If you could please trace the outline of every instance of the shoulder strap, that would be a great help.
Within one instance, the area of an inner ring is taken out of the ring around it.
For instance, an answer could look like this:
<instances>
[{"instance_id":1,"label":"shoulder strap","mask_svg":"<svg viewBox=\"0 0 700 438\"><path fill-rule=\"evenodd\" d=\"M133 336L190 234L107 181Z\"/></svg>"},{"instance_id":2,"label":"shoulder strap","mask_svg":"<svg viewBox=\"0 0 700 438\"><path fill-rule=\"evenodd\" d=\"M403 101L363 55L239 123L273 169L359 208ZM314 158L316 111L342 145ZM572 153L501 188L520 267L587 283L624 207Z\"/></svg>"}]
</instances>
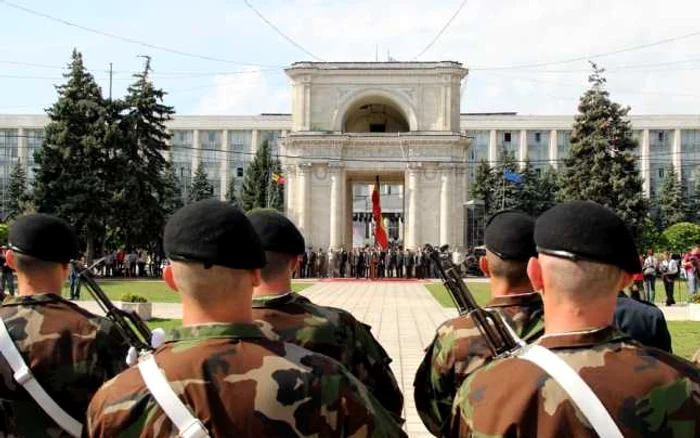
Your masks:
<instances>
[{"instance_id":1,"label":"shoulder strap","mask_svg":"<svg viewBox=\"0 0 700 438\"><path fill-rule=\"evenodd\" d=\"M523 347L516 356L531 362L538 366L550 375L563 389L587 419L598 435L607 438L625 438L600 400L586 383L564 360L548 349L540 345L532 344Z\"/></svg>"},{"instance_id":2,"label":"shoulder strap","mask_svg":"<svg viewBox=\"0 0 700 438\"><path fill-rule=\"evenodd\" d=\"M179 432L179 437L184 438L209 438L209 433L200 420L195 417L181 399L176 394L161 371L153 355L149 355L140 361L138 367L142 377L147 387L157 403L176 427Z\"/></svg>"},{"instance_id":3,"label":"shoulder strap","mask_svg":"<svg viewBox=\"0 0 700 438\"><path fill-rule=\"evenodd\" d=\"M33 375L30 369L25 362L10 336L4 321L0 317L0 352L6 360L14 373L14 380L26 390L35 401L45 412L50 418L73 437L80 437L83 425L72 417L59 406L46 392Z\"/></svg>"}]
</instances>

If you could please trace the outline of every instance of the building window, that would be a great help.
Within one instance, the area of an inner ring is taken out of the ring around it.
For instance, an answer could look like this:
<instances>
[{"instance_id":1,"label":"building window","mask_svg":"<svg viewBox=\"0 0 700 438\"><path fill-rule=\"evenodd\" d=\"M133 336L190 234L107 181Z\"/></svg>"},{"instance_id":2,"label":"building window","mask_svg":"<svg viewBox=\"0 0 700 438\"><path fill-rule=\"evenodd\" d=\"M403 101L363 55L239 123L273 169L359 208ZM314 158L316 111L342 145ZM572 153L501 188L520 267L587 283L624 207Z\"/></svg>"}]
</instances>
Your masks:
<instances>
[{"instance_id":1,"label":"building window","mask_svg":"<svg viewBox=\"0 0 700 438\"><path fill-rule=\"evenodd\" d=\"M238 167L236 170L237 174L237 177L243 177L243 169L242 167Z\"/></svg>"},{"instance_id":2,"label":"building window","mask_svg":"<svg viewBox=\"0 0 700 438\"><path fill-rule=\"evenodd\" d=\"M386 132L386 125L384 124L370 124L369 127L369 132L372 133L382 133Z\"/></svg>"},{"instance_id":3,"label":"building window","mask_svg":"<svg viewBox=\"0 0 700 438\"><path fill-rule=\"evenodd\" d=\"M663 131L659 131L658 134L658 138L659 142L663 142L664 140L664 133Z\"/></svg>"},{"instance_id":4,"label":"building window","mask_svg":"<svg viewBox=\"0 0 700 438\"><path fill-rule=\"evenodd\" d=\"M659 178L664 178L664 170L663 168L659 168L658 171Z\"/></svg>"},{"instance_id":5,"label":"building window","mask_svg":"<svg viewBox=\"0 0 700 438\"><path fill-rule=\"evenodd\" d=\"M510 132L506 132L505 134L504 132L504 142L508 143L511 142L511 134Z\"/></svg>"},{"instance_id":6,"label":"building window","mask_svg":"<svg viewBox=\"0 0 700 438\"><path fill-rule=\"evenodd\" d=\"M541 134L540 132L536 132L535 135L535 142L540 143L541 141Z\"/></svg>"}]
</instances>

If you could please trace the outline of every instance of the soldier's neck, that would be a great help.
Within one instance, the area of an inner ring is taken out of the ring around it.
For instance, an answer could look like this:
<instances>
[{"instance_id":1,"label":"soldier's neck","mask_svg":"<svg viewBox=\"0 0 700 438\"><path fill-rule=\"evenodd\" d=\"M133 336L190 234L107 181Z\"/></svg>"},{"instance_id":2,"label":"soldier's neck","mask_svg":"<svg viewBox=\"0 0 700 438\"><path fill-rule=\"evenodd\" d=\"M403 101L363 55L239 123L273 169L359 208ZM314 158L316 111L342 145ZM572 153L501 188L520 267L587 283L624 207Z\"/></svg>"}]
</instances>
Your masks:
<instances>
[{"instance_id":1,"label":"soldier's neck","mask_svg":"<svg viewBox=\"0 0 700 438\"><path fill-rule=\"evenodd\" d=\"M529 281L523 282L516 284L512 284L508 281L502 278L496 277L490 277L490 289L492 297L496 297L521 294L533 292L533 288Z\"/></svg>"},{"instance_id":2,"label":"soldier's neck","mask_svg":"<svg viewBox=\"0 0 700 438\"><path fill-rule=\"evenodd\" d=\"M231 302L223 303L220 301L211 302L205 305L200 304L183 294L182 297L182 320L183 326L209 324L253 324L252 309L252 296L249 294L236 296L235 302Z\"/></svg>"},{"instance_id":3,"label":"soldier's neck","mask_svg":"<svg viewBox=\"0 0 700 438\"><path fill-rule=\"evenodd\" d=\"M551 296L552 292L543 294L544 308L545 333L549 334L558 333L562 333L606 327L612 324L617 295L612 296L582 304L559 300Z\"/></svg>"},{"instance_id":4,"label":"soldier's neck","mask_svg":"<svg viewBox=\"0 0 700 438\"><path fill-rule=\"evenodd\" d=\"M38 295L51 293L61 295L63 282L59 279L53 279L49 277L45 277L29 278L24 275L18 274L18 279L17 283L19 291L19 295L22 296Z\"/></svg>"},{"instance_id":5,"label":"soldier's neck","mask_svg":"<svg viewBox=\"0 0 700 438\"><path fill-rule=\"evenodd\" d=\"M260 286L256 287L253 293L253 297L268 297L272 296L283 295L291 291L291 279L287 277L283 277L270 281L263 281Z\"/></svg>"}]
</instances>

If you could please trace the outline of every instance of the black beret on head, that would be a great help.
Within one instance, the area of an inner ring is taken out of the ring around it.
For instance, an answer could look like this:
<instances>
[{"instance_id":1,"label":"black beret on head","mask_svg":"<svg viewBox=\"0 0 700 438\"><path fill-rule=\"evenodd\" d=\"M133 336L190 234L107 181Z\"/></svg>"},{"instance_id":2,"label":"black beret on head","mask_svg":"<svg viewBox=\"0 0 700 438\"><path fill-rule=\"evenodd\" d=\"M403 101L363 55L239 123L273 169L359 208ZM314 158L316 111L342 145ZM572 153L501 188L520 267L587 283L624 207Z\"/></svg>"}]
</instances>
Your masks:
<instances>
[{"instance_id":1,"label":"black beret on head","mask_svg":"<svg viewBox=\"0 0 700 438\"><path fill-rule=\"evenodd\" d=\"M286 254L295 255L302 255L305 251L305 244L303 236L294 224L285 216L277 212L269 211L259 211L248 214L248 217L260 239L264 250Z\"/></svg>"},{"instance_id":2,"label":"black beret on head","mask_svg":"<svg viewBox=\"0 0 700 438\"><path fill-rule=\"evenodd\" d=\"M485 246L491 252L505 260L520 260L525 261L537 255L533 236L535 223L534 219L530 216L524 213L517 211L502 211L491 217L486 226L484 237Z\"/></svg>"},{"instance_id":3,"label":"black beret on head","mask_svg":"<svg viewBox=\"0 0 700 438\"><path fill-rule=\"evenodd\" d=\"M166 224L164 234L164 249L170 260L199 262L210 265L218 265L235 269L257 269L265 266L265 256L259 239L249 220L241 210L229 204L214 200L206 200L190 204L177 211Z\"/></svg>"},{"instance_id":4,"label":"black beret on head","mask_svg":"<svg viewBox=\"0 0 700 438\"><path fill-rule=\"evenodd\" d=\"M21 217L14 222L9 231L8 240L9 249L44 261L67 264L78 256L79 244L75 231L67 222L57 217L45 214L30 214Z\"/></svg>"},{"instance_id":5,"label":"black beret on head","mask_svg":"<svg viewBox=\"0 0 700 438\"><path fill-rule=\"evenodd\" d=\"M599 204L588 201L576 201L558 205L543 213L536 222L535 231L535 242L539 253L574 260L587 260L616 266L629 273L639 273L641 269L638 253L630 231L625 224L614 212Z\"/></svg>"}]
</instances>

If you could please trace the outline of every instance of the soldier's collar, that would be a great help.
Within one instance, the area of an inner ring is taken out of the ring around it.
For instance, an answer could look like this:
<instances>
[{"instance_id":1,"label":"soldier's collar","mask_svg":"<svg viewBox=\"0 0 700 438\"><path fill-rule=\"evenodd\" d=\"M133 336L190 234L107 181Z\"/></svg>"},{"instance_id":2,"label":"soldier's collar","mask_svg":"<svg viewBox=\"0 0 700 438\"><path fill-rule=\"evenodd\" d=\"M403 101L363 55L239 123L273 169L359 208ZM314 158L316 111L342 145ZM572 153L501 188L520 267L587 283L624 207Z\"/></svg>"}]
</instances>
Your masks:
<instances>
[{"instance_id":1,"label":"soldier's collar","mask_svg":"<svg viewBox=\"0 0 700 438\"><path fill-rule=\"evenodd\" d=\"M49 303L53 302L66 301L59 294L51 293L42 293L44 294L39 294L20 296L8 296L2 301L2 305L4 306L23 305L35 303Z\"/></svg>"},{"instance_id":2,"label":"soldier's collar","mask_svg":"<svg viewBox=\"0 0 700 438\"><path fill-rule=\"evenodd\" d=\"M605 343L622 341L632 339L611 326L599 328L593 328L586 330L549 334L545 334L536 342L544 347L552 349L565 348L588 347Z\"/></svg>"},{"instance_id":3,"label":"soldier's collar","mask_svg":"<svg viewBox=\"0 0 700 438\"><path fill-rule=\"evenodd\" d=\"M239 339L266 338L264 334L256 324L229 324L214 323L210 324L205 324L181 327L171 330L166 341L167 342L173 342L190 341L223 338Z\"/></svg>"},{"instance_id":4,"label":"soldier's collar","mask_svg":"<svg viewBox=\"0 0 700 438\"><path fill-rule=\"evenodd\" d=\"M266 307L285 304L300 296L294 292L291 291L280 295L274 295L262 296L254 297L252 303L253 308Z\"/></svg>"},{"instance_id":5,"label":"soldier's collar","mask_svg":"<svg viewBox=\"0 0 700 438\"><path fill-rule=\"evenodd\" d=\"M540 294L536 292L530 292L528 293L506 295L494 297L488 302L487 307L494 307L519 306L536 304L542 301Z\"/></svg>"}]
</instances>

